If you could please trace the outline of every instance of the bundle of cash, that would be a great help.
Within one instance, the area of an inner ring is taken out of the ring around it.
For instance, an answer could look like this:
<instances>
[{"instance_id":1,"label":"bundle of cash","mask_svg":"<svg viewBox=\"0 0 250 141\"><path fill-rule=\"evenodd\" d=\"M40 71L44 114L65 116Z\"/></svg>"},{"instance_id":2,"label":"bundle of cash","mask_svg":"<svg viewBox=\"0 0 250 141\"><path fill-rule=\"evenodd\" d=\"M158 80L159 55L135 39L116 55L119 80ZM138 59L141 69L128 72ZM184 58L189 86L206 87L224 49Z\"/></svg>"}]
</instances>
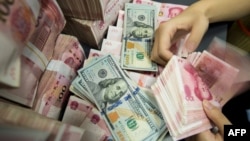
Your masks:
<instances>
[{"instance_id":1,"label":"bundle of cash","mask_svg":"<svg viewBox=\"0 0 250 141\"><path fill-rule=\"evenodd\" d=\"M226 97L229 96L224 93L228 92L235 81L239 73L239 69L229 64L210 53L205 50L201 53L196 55L196 59L192 61L193 65L201 78L208 87L211 93L215 95L218 101L220 102L221 106L222 106L232 97ZM226 79L227 83L224 83Z\"/></svg>"},{"instance_id":2,"label":"bundle of cash","mask_svg":"<svg viewBox=\"0 0 250 141\"><path fill-rule=\"evenodd\" d=\"M65 103L69 97L69 87L72 81L76 76L77 71L82 65L85 58L85 54L81 45L76 37L68 35L60 34L56 42L55 49L53 50L53 54L52 58L46 68L45 71L41 77L38 87L37 91L35 105L34 103L33 109L37 112L45 116L50 117L55 119L59 119L59 115L61 114L62 108Z\"/></svg>"},{"instance_id":3,"label":"bundle of cash","mask_svg":"<svg viewBox=\"0 0 250 141\"><path fill-rule=\"evenodd\" d=\"M124 4L130 2L130 0L109 0L106 7L105 6L104 15L104 19L102 20L86 20L79 18L70 18L72 17L67 18L67 22L64 30L63 31L64 33L76 36L79 40L80 41L92 47L93 48L100 49L101 44L100 46L102 40L106 33L109 26L114 24L118 15L118 11L124 8Z\"/></svg>"},{"instance_id":4,"label":"bundle of cash","mask_svg":"<svg viewBox=\"0 0 250 141\"><path fill-rule=\"evenodd\" d=\"M0 124L0 130L1 130L0 134L0 138L3 140L8 140L10 141L19 140L21 139L27 141L33 141L37 140L42 141L47 141L49 138L50 133L47 131L43 131L35 129L33 129L25 127L21 127L17 125L12 125L4 123L2 124Z\"/></svg>"},{"instance_id":5,"label":"bundle of cash","mask_svg":"<svg viewBox=\"0 0 250 141\"><path fill-rule=\"evenodd\" d=\"M166 126L162 115L160 111L156 101L153 101L154 97L151 93L150 96L129 77L126 72L123 71L120 66L116 59L110 55L98 56L100 57L95 57L90 60L83 68L78 70L78 76L77 78L80 83L71 83L76 89L80 89L78 92L84 97L86 101L92 102L97 108L108 127L113 136L114 140L156 140L161 136L163 132L166 132Z\"/></svg>"},{"instance_id":6,"label":"bundle of cash","mask_svg":"<svg viewBox=\"0 0 250 141\"><path fill-rule=\"evenodd\" d=\"M87 140L103 141L112 140L112 136L103 118L100 113L95 106L91 103L76 96L72 95L70 97L66 108L62 119L62 122L77 126L84 129L86 134L84 134L84 139Z\"/></svg>"},{"instance_id":7,"label":"bundle of cash","mask_svg":"<svg viewBox=\"0 0 250 141\"><path fill-rule=\"evenodd\" d=\"M19 103L32 108L36 92L37 87L40 78L53 54L53 50L55 46L57 37L63 29L65 24L65 20L61 10L56 1L57 0L51 0L49 1L45 0L41 0L41 8L36 23L36 27L33 33L26 44L25 48L22 51L20 62L22 64L20 70L20 86L17 88L7 88L5 87L0 89L0 95L5 98Z\"/></svg>"},{"instance_id":8,"label":"bundle of cash","mask_svg":"<svg viewBox=\"0 0 250 141\"><path fill-rule=\"evenodd\" d=\"M25 128L41 131L43 135L47 136L46 140L49 141L60 141L65 139L66 140L83 141L84 139L83 137L85 133L85 130L81 128L72 125L66 124L61 122L41 115L33 111L33 110L11 104L9 104L4 102L0 102L0 112L1 110L0 126L4 125L1 123L4 123L11 126L16 126L16 125L20 127ZM32 132L29 132L30 137ZM20 133L23 131L17 131Z\"/></svg>"},{"instance_id":9,"label":"bundle of cash","mask_svg":"<svg viewBox=\"0 0 250 141\"><path fill-rule=\"evenodd\" d=\"M228 43L217 37L215 37L210 44L207 49L210 53L224 61L233 66L239 69L239 74L236 80L236 84L238 82L245 82L250 80L250 74L248 73L250 69L250 65L244 65L247 64L250 62L250 58L248 53L245 51L233 45Z\"/></svg>"},{"instance_id":10,"label":"bundle of cash","mask_svg":"<svg viewBox=\"0 0 250 141\"><path fill-rule=\"evenodd\" d=\"M206 130L212 127L202 108L202 99L207 99L216 102L215 98L210 92L208 88L199 76L195 69L190 62L177 56L173 56L166 66L163 71L157 79L156 83L152 84L152 89L158 102L160 107L168 126L170 133L174 140L179 140L198 133Z\"/></svg>"},{"instance_id":11,"label":"bundle of cash","mask_svg":"<svg viewBox=\"0 0 250 141\"><path fill-rule=\"evenodd\" d=\"M162 112L169 128L171 135L174 140L179 140L198 133L206 130L212 127L202 108L202 102L204 99L208 100L214 104L221 108L226 102L233 97L226 92L230 91L233 84L237 79L239 71L239 69L224 61L212 54L205 50L202 52L194 52L185 59L175 55L172 57L162 72L159 76L156 81L152 86L152 89L160 106ZM227 83L224 83L226 79Z\"/></svg>"},{"instance_id":12,"label":"bundle of cash","mask_svg":"<svg viewBox=\"0 0 250 141\"><path fill-rule=\"evenodd\" d=\"M227 63L231 65L239 70L239 72L229 91L225 94L223 94L227 96L227 98L224 98L225 103L230 99L249 89L250 79L249 70L250 72L250 66L245 64L249 64L250 62L250 58L247 52L235 46L224 41L219 38L215 37L210 44L207 50L212 54Z\"/></svg>"},{"instance_id":13,"label":"bundle of cash","mask_svg":"<svg viewBox=\"0 0 250 141\"><path fill-rule=\"evenodd\" d=\"M56 0L41 0L41 11L40 11L36 26L36 29L34 33L31 37L30 41L34 46L38 48L38 50L42 51L48 60L51 59L53 52L54 51L52 51L56 43L56 40L59 35L62 31L66 23L66 19L65 19L60 7L59 6Z\"/></svg>"},{"instance_id":14,"label":"bundle of cash","mask_svg":"<svg viewBox=\"0 0 250 141\"><path fill-rule=\"evenodd\" d=\"M0 13L1 13L0 20L0 41L1 43L0 48L1 52L0 59L0 85L8 86L13 87L20 87L20 81L21 73L20 75L21 68L20 57L23 49L33 33L35 29L36 23L40 9L41 5L40 5L39 1L35 0L36 1L18 0L20 1L1 1L0 8L1 6Z\"/></svg>"},{"instance_id":15,"label":"bundle of cash","mask_svg":"<svg viewBox=\"0 0 250 141\"><path fill-rule=\"evenodd\" d=\"M63 12L66 17L70 17L87 20L103 20L104 18L105 9L107 5L110 0L73 0L75 1L69 0L57 0Z\"/></svg>"},{"instance_id":16,"label":"bundle of cash","mask_svg":"<svg viewBox=\"0 0 250 141\"><path fill-rule=\"evenodd\" d=\"M250 68L244 64L250 63L250 59L246 52L216 37L215 37L210 44L207 51L199 52L194 52L190 54L187 58L192 64L196 69L204 81L208 86L211 92L212 93L217 96L217 98L222 106L235 96L246 89L249 83L250 77L248 73ZM224 83L226 79L227 83Z\"/></svg>"}]
</instances>

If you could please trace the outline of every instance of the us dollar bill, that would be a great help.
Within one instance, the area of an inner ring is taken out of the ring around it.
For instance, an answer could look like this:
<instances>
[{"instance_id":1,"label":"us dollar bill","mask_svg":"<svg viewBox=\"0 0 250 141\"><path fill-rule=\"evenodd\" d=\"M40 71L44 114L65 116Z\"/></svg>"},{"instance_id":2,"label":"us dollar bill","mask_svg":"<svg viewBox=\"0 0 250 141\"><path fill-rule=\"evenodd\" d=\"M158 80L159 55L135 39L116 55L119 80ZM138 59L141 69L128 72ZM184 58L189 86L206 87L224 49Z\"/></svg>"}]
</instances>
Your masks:
<instances>
[{"instance_id":1,"label":"us dollar bill","mask_svg":"<svg viewBox=\"0 0 250 141\"><path fill-rule=\"evenodd\" d=\"M71 91L80 97L86 99L86 98L93 103L94 102L93 100L93 96L90 95L88 90L87 90L86 86L83 82L83 81L79 75L72 81L71 87L72 86L78 91L74 91L74 89L71 89Z\"/></svg>"},{"instance_id":2,"label":"us dollar bill","mask_svg":"<svg viewBox=\"0 0 250 141\"><path fill-rule=\"evenodd\" d=\"M157 71L157 64L152 61L151 62L150 56L153 45L153 38L155 30L156 24L156 15L157 11L155 6L147 5L135 4L127 3L125 6L124 25L122 45L121 58L121 67L124 69L134 70L147 71Z\"/></svg>"},{"instance_id":3,"label":"us dollar bill","mask_svg":"<svg viewBox=\"0 0 250 141\"><path fill-rule=\"evenodd\" d=\"M81 77L83 81L86 85L88 90L93 96L96 105L101 112L111 131L113 135L116 140L128 141L141 140L151 140L157 136L158 130L146 108L137 97L133 96L139 91L135 91L133 87L129 83L123 71L111 55L107 55L102 57L102 58L92 62L88 66L78 70L78 73Z\"/></svg>"},{"instance_id":4,"label":"us dollar bill","mask_svg":"<svg viewBox=\"0 0 250 141\"><path fill-rule=\"evenodd\" d=\"M137 97L146 109L149 114L153 120L155 125L156 125L157 131L156 135L154 140L158 140L162 134L164 132L168 131L166 124L164 120L164 118L161 112L157 102L155 98L152 90L147 88L141 87L140 87L130 78L128 78L128 82L130 83L133 88L134 86L134 91L138 91L134 93L134 96ZM127 77L129 77L128 74ZM125 74L127 74L126 72Z\"/></svg>"}]
</instances>

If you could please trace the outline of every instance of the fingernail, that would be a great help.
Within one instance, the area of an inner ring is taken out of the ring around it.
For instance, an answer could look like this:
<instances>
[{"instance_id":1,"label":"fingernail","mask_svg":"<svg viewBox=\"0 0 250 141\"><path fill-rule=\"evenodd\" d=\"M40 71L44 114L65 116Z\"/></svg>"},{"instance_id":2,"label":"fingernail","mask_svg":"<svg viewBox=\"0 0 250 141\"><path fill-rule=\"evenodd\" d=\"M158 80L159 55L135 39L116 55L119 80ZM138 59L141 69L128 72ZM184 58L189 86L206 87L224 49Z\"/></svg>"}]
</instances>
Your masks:
<instances>
[{"instance_id":1,"label":"fingernail","mask_svg":"<svg viewBox=\"0 0 250 141\"><path fill-rule=\"evenodd\" d=\"M203 100L203 103L206 108L210 110L214 107L213 106L209 101L205 100Z\"/></svg>"}]
</instances>

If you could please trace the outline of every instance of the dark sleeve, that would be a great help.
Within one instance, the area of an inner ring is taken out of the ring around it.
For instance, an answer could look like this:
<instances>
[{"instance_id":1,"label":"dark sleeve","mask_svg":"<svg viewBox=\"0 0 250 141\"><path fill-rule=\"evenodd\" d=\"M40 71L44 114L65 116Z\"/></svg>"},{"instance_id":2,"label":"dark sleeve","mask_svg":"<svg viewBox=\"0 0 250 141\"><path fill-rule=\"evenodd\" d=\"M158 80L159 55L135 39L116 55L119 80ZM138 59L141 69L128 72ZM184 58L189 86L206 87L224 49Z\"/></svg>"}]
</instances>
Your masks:
<instances>
[{"instance_id":1,"label":"dark sleeve","mask_svg":"<svg viewBox=\"0 0 250 141\"><path fill-rule=\"evenodd\" d=\"M236 97L233 98L224 105L222 110L225 115L233 124L242 125L250 125L249 121L248 120L247 110L249 110L250 108L250 102L249 104L250 96L250 90L249 90L245 92Z\"/></svg>"}]
</instances>

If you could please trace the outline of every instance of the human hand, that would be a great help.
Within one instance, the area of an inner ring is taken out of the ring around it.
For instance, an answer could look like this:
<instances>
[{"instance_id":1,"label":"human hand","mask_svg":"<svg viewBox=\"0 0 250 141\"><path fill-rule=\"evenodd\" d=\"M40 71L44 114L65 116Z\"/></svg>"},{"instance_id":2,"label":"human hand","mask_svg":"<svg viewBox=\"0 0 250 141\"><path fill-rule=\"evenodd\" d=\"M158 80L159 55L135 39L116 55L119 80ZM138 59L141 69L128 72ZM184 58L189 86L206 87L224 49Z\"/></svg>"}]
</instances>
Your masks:
<instances>
[{"instance_id":1,"label":"human hand","mask_svg":"<svg viewBox=\"0 0 250 141\"><path fill-rule=\"evenodd\" d=\"M190 34L186 41L184 45L189 53L195 50L198 46L200 42L208 28L209 22L209 21L204 12L202 12L202 4L198 5L199 3L200 2L195 2L198 4L194 4L189 7L180 14L177 16L163 23L161 23L155 33L155 39L151 55L151 60L161 65L165 65L170 58L171 58L173 54L170 50L171 45L172 45L182 37L183 37L189 33L191 33Z\"/></svg>"},{"instance_id":2,"label":"human hand","mask_svg":"<svg viewBox=\"0 0 250 141\"><path fill-rule=\"evenodd\" d=\"M203 108L206 114L211 121L218 127L218 132L216 133L214 133L210 130L208 130L193 136L186 139L186 141L223 141L224 131L224 125L228 125L232 123L224 116L224 115L219 108L211 104L211 103L206 100L204 100L203 103Z\"/></svg>"}]
</instances>

